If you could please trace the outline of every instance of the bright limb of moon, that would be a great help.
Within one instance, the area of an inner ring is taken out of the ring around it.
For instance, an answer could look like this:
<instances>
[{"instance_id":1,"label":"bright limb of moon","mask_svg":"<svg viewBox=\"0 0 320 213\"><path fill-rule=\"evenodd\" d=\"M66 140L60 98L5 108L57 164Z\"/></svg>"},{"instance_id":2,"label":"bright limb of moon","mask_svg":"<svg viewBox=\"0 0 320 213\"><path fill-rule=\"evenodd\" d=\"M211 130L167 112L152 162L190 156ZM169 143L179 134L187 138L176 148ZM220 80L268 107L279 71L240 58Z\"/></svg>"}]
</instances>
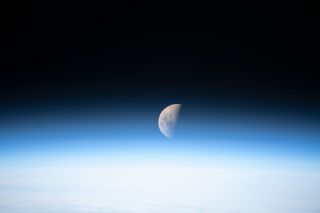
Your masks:
<instances>
[{"instance_id":1,"label":"bright limb of moon","mask_svg":"<svg viewBox=\"0 0 320 213\"><path fill-rule=\"evenodd\" d=\"M174 131L175 127L177 123L181 107L181 104L172 104L163 109L159 116L158 123L159 128L162 134L169 138L172 138Z\"/></svg>"}]
</instances>

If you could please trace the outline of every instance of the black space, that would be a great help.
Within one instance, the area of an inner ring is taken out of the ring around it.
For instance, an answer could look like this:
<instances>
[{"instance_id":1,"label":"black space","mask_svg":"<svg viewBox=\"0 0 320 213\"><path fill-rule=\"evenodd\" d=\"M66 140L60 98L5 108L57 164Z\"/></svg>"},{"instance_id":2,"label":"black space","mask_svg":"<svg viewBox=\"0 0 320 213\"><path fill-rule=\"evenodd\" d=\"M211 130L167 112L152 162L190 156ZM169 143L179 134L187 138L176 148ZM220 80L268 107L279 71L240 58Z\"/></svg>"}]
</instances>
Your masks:
<instances>
[{"instance_id":1,"label":"black space","mask_svg":"<svg viewBox=\"0 0 320 213\"><path fill-rule=\"evenodd\" d=\"M1 42L4 61L1 65L0 88L1 112L18 111L24 108L36 108L55 106L108 105L125 103L129 106L138 103L162 103L181 102L205 104L210 107L219 104L227 106L268 107L283 106L287 109L294 109L302 113L319 114L320 98L318 43L319 14L316 5L262 5L231 4L227 5L188 5L142 4L130 2L117 5L89 5L85 4L69 5L30 4L8 6L2 29L4 37Z\"/></svg>"}]
</instances>

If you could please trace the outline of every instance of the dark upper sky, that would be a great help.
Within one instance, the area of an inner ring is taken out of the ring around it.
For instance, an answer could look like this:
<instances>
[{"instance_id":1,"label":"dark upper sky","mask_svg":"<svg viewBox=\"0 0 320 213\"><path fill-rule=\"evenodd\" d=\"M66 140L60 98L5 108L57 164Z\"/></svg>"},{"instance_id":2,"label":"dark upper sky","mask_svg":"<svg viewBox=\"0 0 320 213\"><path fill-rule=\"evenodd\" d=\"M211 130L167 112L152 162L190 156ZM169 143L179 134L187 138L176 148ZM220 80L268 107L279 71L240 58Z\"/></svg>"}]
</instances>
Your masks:
<instances>
[{"instance_id":1,"label":"dark upper sky","mask_svg":"<svg viewBox=\"0 0 320 213\"><path fill-rule=\"evenodd\" d=\"M71 105L75 106L88 105L134 104L183 102L205 104L210 107L219 104L236 107L282 106L286 109L293 109L303 113L319 113L320 99L318 44L319 35L317 31L319 14L314 5L211 5L149 5L134 3L118 5L78 5L22 5L9 7L5 16L3 28L5 38L1 42L5 60L1 65L0 88L1 113L14 112L27 108L47 107L53 104L57 106Z\"/></svg>"}]
</instances>

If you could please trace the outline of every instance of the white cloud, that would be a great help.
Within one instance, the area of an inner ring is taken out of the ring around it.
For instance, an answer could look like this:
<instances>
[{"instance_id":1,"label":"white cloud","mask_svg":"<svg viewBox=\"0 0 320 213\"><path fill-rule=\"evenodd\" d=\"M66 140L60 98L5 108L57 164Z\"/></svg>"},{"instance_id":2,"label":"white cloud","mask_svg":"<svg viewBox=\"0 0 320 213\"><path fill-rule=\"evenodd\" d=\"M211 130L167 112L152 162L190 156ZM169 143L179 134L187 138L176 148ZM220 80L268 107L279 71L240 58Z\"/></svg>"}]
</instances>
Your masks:
<instances>
[{"instance_id":1,"label":"white cloud","mask_svg":"<svg viewBox=\"0 0 320 213\"><path fill-rule=\"evenodd\" d=\"M214 212L227 213L231 212L260 213L287 213L315 212L320 210L320 172L315 172L304 170L292 170L288 171L274 170L263 170L239 168L218 168L208 167L204 168L190 167L142 167L138 168L132 167L110 168L103 167L99 168L66 169L22 171L18 174L2 172L0 186L0 212L13 213L95 213L183 213L209 213Z\"/></svg>"}]
</instances>

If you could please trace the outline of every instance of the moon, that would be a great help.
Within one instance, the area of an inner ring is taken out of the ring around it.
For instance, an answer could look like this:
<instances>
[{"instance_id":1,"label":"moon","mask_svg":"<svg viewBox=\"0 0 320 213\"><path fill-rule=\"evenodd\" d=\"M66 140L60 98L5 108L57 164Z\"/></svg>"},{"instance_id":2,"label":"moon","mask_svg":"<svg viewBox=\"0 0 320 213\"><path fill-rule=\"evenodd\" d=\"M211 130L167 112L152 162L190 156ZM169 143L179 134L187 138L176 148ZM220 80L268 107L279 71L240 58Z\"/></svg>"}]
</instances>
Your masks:
<instances>
[{"instance_id":1,"label":"moon","mask_svg":"<svg viewBox=\"0 0 320 213\"><path fill-rule=\"evenodd\" d=\"M159 128L162 134L168 138L172 138L174 133L174 130L176 126L178 119L181 107L181 104L172 104L163 109L159 116L158 123Z\"/></svg>"}]
</instances>

